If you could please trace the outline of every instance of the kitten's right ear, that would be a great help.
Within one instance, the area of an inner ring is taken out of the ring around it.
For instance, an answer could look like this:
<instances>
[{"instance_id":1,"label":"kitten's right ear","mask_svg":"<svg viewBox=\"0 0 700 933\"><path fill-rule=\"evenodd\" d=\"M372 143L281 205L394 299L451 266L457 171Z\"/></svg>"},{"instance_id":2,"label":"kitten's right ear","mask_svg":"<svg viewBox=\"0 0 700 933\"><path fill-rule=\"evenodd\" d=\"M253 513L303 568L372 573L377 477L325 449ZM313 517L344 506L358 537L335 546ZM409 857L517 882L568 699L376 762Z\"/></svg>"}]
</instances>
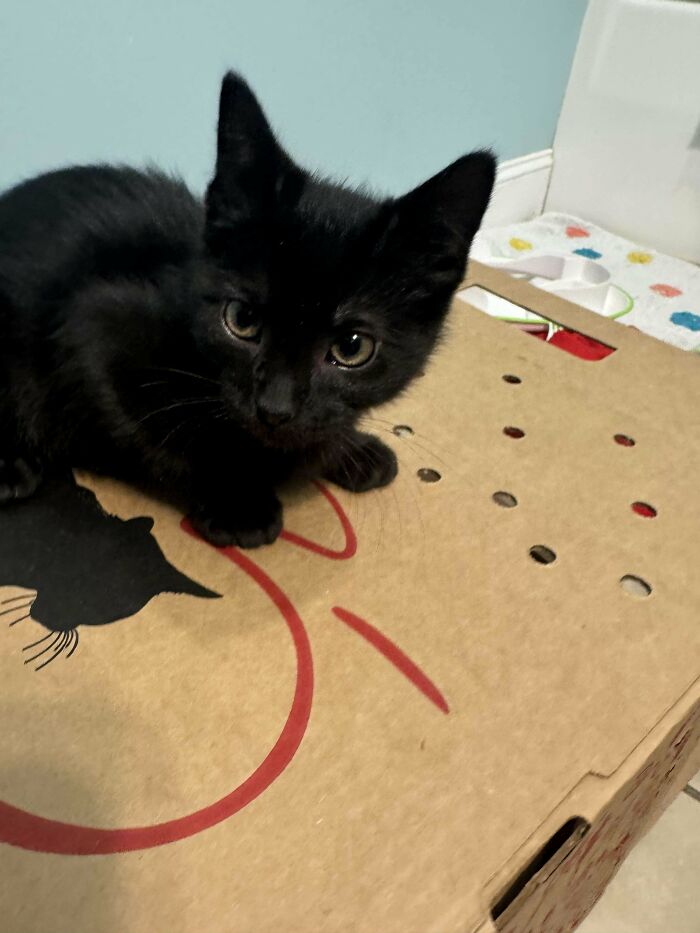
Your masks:
<instances>
[{"instance_id":1,"label":"kitten's right ear","mask_svg":"<svg viewBox=\"0 0 700 933\"><path fill-rule=\"evenodd\" d=\"M206 215L207 237L216 239L216 231L230 230L248 222L264 217L273 207L283 179L293 166L291 161L278 143L262 108L255 95L243 78L232 71L224 77L221 87L219 106L216 171L206 195Z\"/></svg>"},{"instance_id":2,"label":"kitten's right ear","mask_svg":"<svg viewBox=\"0 0 700 933\"><path fill-rule=\"evenodd\" d=\"M216 176L223 176L232 181L239 181L251 172L257 175L274 174L279 161L280 149L261 106L252 90L242 77L233 72L228 72L223 79L220 92L217 140L217 153Z\"/></svg>"}]
</instances>

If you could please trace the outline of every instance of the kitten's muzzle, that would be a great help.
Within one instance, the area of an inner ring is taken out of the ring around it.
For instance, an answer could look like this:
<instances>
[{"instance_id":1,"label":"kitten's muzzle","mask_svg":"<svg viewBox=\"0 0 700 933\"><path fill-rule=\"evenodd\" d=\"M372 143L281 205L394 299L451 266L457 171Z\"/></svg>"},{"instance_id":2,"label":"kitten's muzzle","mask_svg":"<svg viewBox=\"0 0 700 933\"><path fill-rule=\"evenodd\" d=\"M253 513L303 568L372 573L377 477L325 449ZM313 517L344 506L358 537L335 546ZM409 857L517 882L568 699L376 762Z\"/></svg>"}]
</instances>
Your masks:
<instances>
[{"instance_id":1,"label":"kitten's muzzle","mask_svg":"<svg viewBox=\"0 0 700 933\"><path fill-rule=\"evenodd\" d=\"M277 428L288 423L298 414L300 401L299 394L299 388L294 379L286 372L278 372L267 376L265 382L258 386L257 396L255 400L256 414L259 422L267 428Z\"/></svg>"}]
</instances>

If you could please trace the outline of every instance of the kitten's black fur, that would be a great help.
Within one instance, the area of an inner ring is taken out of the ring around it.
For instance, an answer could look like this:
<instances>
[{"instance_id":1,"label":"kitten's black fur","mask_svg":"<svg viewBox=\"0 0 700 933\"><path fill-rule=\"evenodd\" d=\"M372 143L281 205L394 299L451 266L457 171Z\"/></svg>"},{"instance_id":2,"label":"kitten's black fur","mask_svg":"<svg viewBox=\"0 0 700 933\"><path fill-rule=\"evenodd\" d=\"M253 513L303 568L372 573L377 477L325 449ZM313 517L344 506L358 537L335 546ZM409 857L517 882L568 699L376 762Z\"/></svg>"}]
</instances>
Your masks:
<instances>
[{"instance_id":1,"label":"kitten's black fur","mask_svg":"<svg viewBox=\"0 0 700 933\"><path fill-rule=\"evenodd\" d=\"M278 144L253 93L239 76L227 74L221 89L216 172L203 204L181 182L157 172L102 166L60 170L17 186L0 198L0 500L33 494L43 475L70 463L150 485L191 512L196 527L213 543L255 546L273 541L281 529L281 507L273 488L292 471L304 466L358 492L391 482L397 470L394 454L376 439L355 431L361 413L395 396L419 373L436 343L452 295L463 273L470 244L488 202L494 178L494 156L484 151L465 156L403 198L381 200L323 181L297 167ZM329 348L340 346L342 359L374 341L377 350L365 365L347 369L333 361Z\"/></svg>"}]
</instances>

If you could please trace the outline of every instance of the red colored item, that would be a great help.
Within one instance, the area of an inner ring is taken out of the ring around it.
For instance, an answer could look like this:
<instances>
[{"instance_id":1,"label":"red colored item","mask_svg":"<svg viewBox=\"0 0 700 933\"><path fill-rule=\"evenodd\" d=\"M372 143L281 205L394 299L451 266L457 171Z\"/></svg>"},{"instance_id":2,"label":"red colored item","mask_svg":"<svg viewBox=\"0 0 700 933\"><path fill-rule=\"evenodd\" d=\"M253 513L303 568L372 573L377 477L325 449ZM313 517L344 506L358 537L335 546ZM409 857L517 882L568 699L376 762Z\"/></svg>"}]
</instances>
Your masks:
<instances>
[{"instance_id":1,"label":"red colored item","mask_svg":"<svg viewBox=\"0 0 700 933\"><path fill-rule=\"evenodd\" d=\"M562 330L555 332L549 341L547 341L548 327L537 330L527 330L531 335L571 354L581 359L589 361L598 361L615 352L615 348L608 346L595 339L574 331Z\"/></svg>"},{"instance_id":2,"label":"red colored item","mask_svg":"<svg viewBox=\"0 0 700 933\"><path fill-rule=\"evenodd\" d=\"M683 294L681 290L668 284L663 283L660 283L649 286L651 290L664 297L670 298L679 296Z\"/></svg>"},{"instance_id":3,"label":"red colored item","mask_svg":"<svg viewBox=\"0 0 700 933\"><path fill-rule=\"evenodd\" d=\"M641 517L650 518L656 517L657 511L654 507L647 503L638 501L633 503L631 507L634 512Z\"/></svg>"},{"instance_id":4,"label":"red colored item","mask_svg":"<svg viewBox=\"0 0 700 933\"><path fill-rule=\"evenodd\" d=\"M606 345L592 338L577 332L563 330L555 333L550 340L549 343L574 355L581 359L592 361L598 361L608 356L614 352L614 348Z\"/></svg>"},{"instance_id":5,"label":"red colored item","mask_svg":"<svg viewBox=\"0 0 700 933\"><path fill-rule=\"evenodd\" d=\"M333 613L346 624L370 643L432 702L445 714L449 713L449 707L443 694L424 672L391 640L368 622L360 618L353 613L341 607L333 607Z\"/></svg>"}]
</instances>

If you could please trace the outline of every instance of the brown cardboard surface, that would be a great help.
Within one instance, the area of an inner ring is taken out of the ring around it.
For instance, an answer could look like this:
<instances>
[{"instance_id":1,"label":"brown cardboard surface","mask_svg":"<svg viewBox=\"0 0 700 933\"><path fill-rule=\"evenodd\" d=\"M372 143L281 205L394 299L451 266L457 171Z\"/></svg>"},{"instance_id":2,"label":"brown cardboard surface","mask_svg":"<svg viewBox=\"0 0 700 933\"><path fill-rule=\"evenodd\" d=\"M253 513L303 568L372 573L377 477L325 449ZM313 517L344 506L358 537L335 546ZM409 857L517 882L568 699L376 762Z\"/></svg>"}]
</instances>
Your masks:
<instances>
[{"instance_id":1,"label":"brown cardboard surface","mask_svg":"<svg viewBox=\"0 0 700 933\"><path fill-rule=\"evenodd\" d=\"M443 933L496 929L510 932L571 930L599 895L625 853L698 763L700 740L700 578L697 573L700 496L698 492L700 360L475 264L470 280L617 348L599 363L584 362L455 301L448 338L423 378L368 425L397 450L402 468L393 487L361 496L312 487L287 491L286 539L261 552L218 552L183 531L179 514L114 481L79 476L107 511L124 519L148 514L167 562L222 599L160 593L130 618L82 629L79 650L35 672L22 649L47 633L30 618L3 630L0 761L0 930L9 933L194 933ZM552 856L494 921L489 910L562 824L576 816L592 826ZM648 598L631 597L618 583L624 574L638 575L654 588ZM543 566L529 556L534 544L554 549L557 561ZM491 498L499 489L517 496L517 508L500 508ZM651 502L659 514L648 520L631 511L633 501ZM442 474L438 483L421 482L416 472L426 467ZM0 599L16 599L26 591L6 585ZM408 424L415 433L397 438L390 429ZM633 448L613 442L619 432L635 439ZM503 434L506 425L524 430L519 440Z\"/></svg>"}]
</instances>

